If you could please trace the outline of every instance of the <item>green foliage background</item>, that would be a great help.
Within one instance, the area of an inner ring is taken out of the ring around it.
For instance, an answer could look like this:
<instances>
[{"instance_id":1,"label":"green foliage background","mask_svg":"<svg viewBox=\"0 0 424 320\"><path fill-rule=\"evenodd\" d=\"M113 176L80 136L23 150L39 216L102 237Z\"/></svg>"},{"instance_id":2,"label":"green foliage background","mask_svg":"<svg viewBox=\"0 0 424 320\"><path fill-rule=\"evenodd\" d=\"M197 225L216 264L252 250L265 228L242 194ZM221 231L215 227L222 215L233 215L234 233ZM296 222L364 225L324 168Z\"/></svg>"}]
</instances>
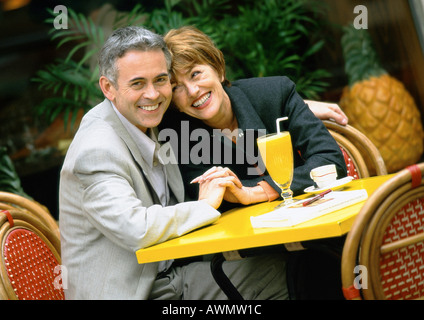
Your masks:
<instances>
[{"instance_id":1,"label":"green foliage background","mask_svg":"<svg viewBox=\"0 0 424 320\"><path fill-rule=\"evenodd\" d=\"M323 36L320 32L320 24L324 19L326 9L316 0L264 0L260 1L246 0L240 3L229 0L164 0L163 5L146 11L141 5L136 5L130 12L118 13L113 25L115 29L122 26L140 24L160 34L165 34L168 30L185 25L194 25L211 37L215 43L224 53L227 67L227 77L231 80L242 78L285 75L291 78L297 84L297 90L304 98L315 99L324 91L327 85L325 78L331 76L327 71L315 67L314 56L324 45ZM101 28L95 25L91 19L68 8L69 20L67 29L57 30L52 27L50 32L52 40L57 42L57 47L72 44L66 58L60 59L38 71L33 81L38 82L40 89L50 91L49 97L37 106L37 114L47 116L50 121L64 111L64 119L68 119L68 113L73 115L71 122L75 121L76 114L75 110L82 108L86 111L102 100L103 96L98 86L98 67L90 63L97 55L107 36ZM52 17L45 22L52 25L56 15L50 10Z\"/></svg>"}]
</instances>

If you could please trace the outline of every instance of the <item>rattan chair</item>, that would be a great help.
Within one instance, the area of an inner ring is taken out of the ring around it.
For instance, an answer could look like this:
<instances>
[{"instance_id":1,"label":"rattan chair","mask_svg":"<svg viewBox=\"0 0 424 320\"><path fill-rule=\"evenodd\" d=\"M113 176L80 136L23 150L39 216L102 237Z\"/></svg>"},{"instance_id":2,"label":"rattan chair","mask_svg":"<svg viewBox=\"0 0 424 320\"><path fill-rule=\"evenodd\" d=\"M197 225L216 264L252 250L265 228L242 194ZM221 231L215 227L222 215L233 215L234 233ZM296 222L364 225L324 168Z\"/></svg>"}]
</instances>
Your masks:
<instances>
[{"instance_id":1,"label":"rattan chair","mask_svg":"<svg viewBox=\"0 0 424 320\"><path fill-rule=\"evenodd\" d=\"M1 252L0 273L1 277L0 288L0 298L11 300L64 300L64 295L61 280L59 276L61 272L60 266L61 262L60 256L58 250L60 246L60 242L55 232L41 222L38 218L24 210L18 209L0 210L0 230Z\"/></svg>"},{"instance_id":2,"label":"rattan chair","mask_svg":"<svg viewBox=\"0 0 424 320\"><path fill-rule=\"evenodd\" d=\"M24 209L26 210L38 218L52 230L56 235L60 240L60 233L58 224L49 211L46 207L37 202L13 193L5 192L0 191L0 210L4 210L16 208Z\"/></svg>"},{"instance_id":3,"label":"rattan chair","mask_svg":"<svg viewBox=\"0 0 424 320\"><path fill-rule=\"evenodd\" d=\"M342 150L348 170L348 176L352 176L355 179L365 178L370 176L387 174L387 170L383 159L377 147L365 135L355 128L349 125L344 126L328 120L324 120L323 122Z\"/></svg>"},{"instance_id":4,"label":"rattan chair","mask_svg":"<svg viewBox=\"0 0 424 320\"><path fill-rule=\"evenodd\" d=\"M344 245L342 259L342 282L345 299L424 299L424 182L423 178L424 168L424 162L406 168L380 186L368 199L355 220Z\"/></svg>"}]
</instances>

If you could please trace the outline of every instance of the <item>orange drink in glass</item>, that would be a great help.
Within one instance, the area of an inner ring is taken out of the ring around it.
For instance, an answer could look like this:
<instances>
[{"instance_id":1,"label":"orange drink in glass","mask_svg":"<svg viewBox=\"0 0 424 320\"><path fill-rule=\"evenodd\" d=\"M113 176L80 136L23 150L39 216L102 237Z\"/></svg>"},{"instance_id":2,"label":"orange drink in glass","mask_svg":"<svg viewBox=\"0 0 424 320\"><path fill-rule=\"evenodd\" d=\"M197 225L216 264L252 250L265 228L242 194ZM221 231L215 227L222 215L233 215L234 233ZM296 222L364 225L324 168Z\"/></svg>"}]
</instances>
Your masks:
<instances>
[{"instance_id":1,"label":"orange drink in glass","mask_svg":"<svg viewBox=\"0 0 424 320\"><path fill-rule=\"evenodd\" d=\"M282 190L281 195L284 200L284 206L293 202L292 197L293 193L290 188L292 182L294 166L293 165L293 153L290 133L287 131L282 131L277 133L269 134L259 137L257 140L259 151L269 174L273 180Z\"/></svg>"}]
</instances>

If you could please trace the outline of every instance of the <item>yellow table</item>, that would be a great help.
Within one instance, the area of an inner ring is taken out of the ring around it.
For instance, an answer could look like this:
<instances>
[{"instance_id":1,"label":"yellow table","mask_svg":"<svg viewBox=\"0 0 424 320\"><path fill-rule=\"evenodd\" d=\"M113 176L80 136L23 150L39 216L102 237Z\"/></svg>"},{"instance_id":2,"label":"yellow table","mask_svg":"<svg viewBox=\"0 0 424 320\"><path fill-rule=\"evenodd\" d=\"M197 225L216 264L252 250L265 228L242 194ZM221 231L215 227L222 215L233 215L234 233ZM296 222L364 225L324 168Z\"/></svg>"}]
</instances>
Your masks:
<instances>
[{"instance_id":1,"label":"yellow table","mask_svg":"<svg viewBox=\"0 0 424 320\"><path fill-rule=\"evenodd\" d=\"M358 203L292 227L280 228L267 228L255 229L251 227L250 216L256 216L271 211L280 201L274 201L233 209L222 214L219 220L212 225L199 229L180 237L146 248L138 250L136 254L139 263L146 263L164 260L181 258L200 255L264 246L340 236L346 233L350 230L354 219L365 202ZM351 181L344 190L366 189L369 196L384 182L394 175L386 175ZM300 195L296 199L304 199L310 195Z\"/></svg>"}]
</instances>

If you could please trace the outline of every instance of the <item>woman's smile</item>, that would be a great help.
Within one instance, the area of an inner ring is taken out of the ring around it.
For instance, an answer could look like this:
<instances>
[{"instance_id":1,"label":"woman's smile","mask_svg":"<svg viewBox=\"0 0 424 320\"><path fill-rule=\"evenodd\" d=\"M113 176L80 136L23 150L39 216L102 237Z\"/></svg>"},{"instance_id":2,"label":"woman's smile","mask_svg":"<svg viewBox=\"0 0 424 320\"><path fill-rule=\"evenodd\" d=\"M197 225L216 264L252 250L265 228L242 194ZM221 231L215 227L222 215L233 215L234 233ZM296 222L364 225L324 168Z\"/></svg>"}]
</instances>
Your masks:
<instances>
[{"instance_id":1,"label":"woman's smile","mask_svg":"<svg viewBox=\"0 0 424 320\"><path fill-rule=\"evenodd\" d=\"M199 98L194 101L196 102L193 102L192 106L199 109L203 108L210 104L211 98L210 100L211 94L211 92L209 92L203 95Z\"/></svg>"}]
</instances>

